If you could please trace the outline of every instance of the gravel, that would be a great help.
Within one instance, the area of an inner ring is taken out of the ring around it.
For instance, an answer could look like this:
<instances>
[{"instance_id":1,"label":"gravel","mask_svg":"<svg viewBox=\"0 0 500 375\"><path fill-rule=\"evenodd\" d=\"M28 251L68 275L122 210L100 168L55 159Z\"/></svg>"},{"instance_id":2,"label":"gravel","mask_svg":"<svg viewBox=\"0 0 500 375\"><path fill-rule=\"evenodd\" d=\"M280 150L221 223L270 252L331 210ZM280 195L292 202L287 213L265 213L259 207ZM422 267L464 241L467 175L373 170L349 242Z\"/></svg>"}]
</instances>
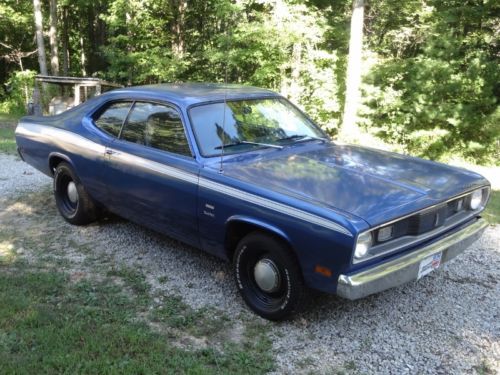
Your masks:
<instances>
[{"instance_id":1,"label":"gravel","mask_svg":"<svg viewBox=\"0 0 500 375\"><path fill-rule=\"evenodd\" d=\"M500 226L490 226L480 240L465 253L439 270L420 280L358 301L348 301L324 294L314 294L306 311L289 322L266 324L273 344L277 365L276 373L382 373L386 374L423 373L500 373ZM249 312L238 295L228 265L214 257L126 221L114 218L84 227L71 227L60 218L51 199L47 207L53 214L50 224L70 229L72 243L79 245L91 244L93 250L104 258L142 269L154 289L162 293L182 295L185 302L195 308L211 306L221 309L236 322L241 319L263 321ZM0 155L0 191L3 198L27 199L25 192L38 192L44 196L49 196L51 180L14 157Z\"/></svg>"},{"instance_id":2,"label":"gravel","mask_svg":"<svg viewBox=\"0 0 500 375\"><path fill-rule=\"evenodd\" d=\"M46 184L50 184L52 180L29 165L23 162L17 157L8 155L0 154L0 197L4 197L27 192L37 191Z\"/></svg>"}]
</instances>

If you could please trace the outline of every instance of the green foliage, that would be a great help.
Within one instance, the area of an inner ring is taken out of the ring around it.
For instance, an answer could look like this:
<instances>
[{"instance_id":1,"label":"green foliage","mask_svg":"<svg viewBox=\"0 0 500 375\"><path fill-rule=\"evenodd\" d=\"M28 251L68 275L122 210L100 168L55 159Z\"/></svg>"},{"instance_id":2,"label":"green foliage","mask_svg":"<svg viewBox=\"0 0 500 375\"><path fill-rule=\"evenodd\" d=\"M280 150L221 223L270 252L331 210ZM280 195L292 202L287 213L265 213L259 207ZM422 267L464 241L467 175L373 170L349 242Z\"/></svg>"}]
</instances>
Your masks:
<instances>
[{"instance_id":1,"label":"green foliage","mask_svg":"<svg viewBox=\"0 0 500 375\"><path fill-rule=\"evenodd\" d=\"M26 106L30 99L33 91L34 79L36 72L31 70L26 70L22 71L14 71L7 83L7 99L0 103L0 112L4 112L13 115L23 115L26 111Z\"/></svg>"},{"instance_id":2,"label":"green foliage","mask_svg":"<svg viewBox=\"0 0 500 375\"><path fill-rule=\"evenodd\" d=\"M384 40L382 51L387 56L381 59L366 80L372 86L367 89L366 101L371 111L367 113L368 123L382 137L391 142L405 145L408 152L433 159L445 158L452 154L457 154L467 159L483 162L499 162L500 114L498 107L500 72L498 65L498 47L495 40L495 10L499 7L492 2L474 2L464 3L460 1L436 1L421 5L417 12L401 20L396 20L395 28L389 34L399 34L392 44ZM411 27L406 21L417 20L417 26ZM413 12L416 3L411 3Z\"/></svg>"},{"instance_id":3,"label":"green foliage","mask_svg":"<svg viewBox=\"0 0 500 375\"><path fill-rule=\"evenodd\" d=\"M341 123L346 83L345 79L352 0L95 0L59 0L59 41L67 40L70 64L68 75L95 75L127 85L192 81L240 83L269 88L280 92L301 107L331 135L336 135ZM500 4L492 0L450 0L407 0L366 1L364 50L365 64L364 106L360 112L362 124L387 142L410 153L430 158L445 159L452 155L478 162L498 162L500 158L500 117L498 106L500 79L498 33ZM34 49L32 4L31 0L5 0L0 6L0 58L7 62L5 72L0 69L0 81L5 85L0 90L0 109L21 113L23 101L19 85L22 79L16 72L37 67L36 54L30 54ZM47 29L48 7L45 3L44 14ZM16 59L15 51L26 57Z\"/></svg>"},{"instance_id":4,"label":"green foliage","mask_svg":"<svg viewBox=\"0 0 500 375\"><path fill-rule=\"evenodd\" d=\"M324 35L327 28L326 17L315 8L298 3L266 1L242 1L234 2L227 0L189 3L181 21L172 2L164 2L156 0L138 1L114 0L111 4L108 13L102 17L111 31L110 43L102 49L110 64L105 71L99 72L105 78L128 84L138 84L171 81L206 81L242 83L281 91L306 109L312 117L331 130L337 127L342 105L337 99L339 74L336 70L338 58L336 54L319 48L325 42ZM183 27L182 51L174 31L176 26ZM301 51L290 59L295 48ZM205 15L201 20L200 13Z\"/></svg>"},{"instance_id":5,"label":"green foliage","mask_svg":"<svg viewBox=\"0 0 500 375\"><path fill-rule=\"evenodd\" d=\"M34 50L32 37L34 28L33 19L33 1L3 0L0 3L0 43L0 56L10 56L4 61L8 64L19 65L19 60L13 58L11 54L14 50L30 51Z\"/></svg>"}]
</instances>

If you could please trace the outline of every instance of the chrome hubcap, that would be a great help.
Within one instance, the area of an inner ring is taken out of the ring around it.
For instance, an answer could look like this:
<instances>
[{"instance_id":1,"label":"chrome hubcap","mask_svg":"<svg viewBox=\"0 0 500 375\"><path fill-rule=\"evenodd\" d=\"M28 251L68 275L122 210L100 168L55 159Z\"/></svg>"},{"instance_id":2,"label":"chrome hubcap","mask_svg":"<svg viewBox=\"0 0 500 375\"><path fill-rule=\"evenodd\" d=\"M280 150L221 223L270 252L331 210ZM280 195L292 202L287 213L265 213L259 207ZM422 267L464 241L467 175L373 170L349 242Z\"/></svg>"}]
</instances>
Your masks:
<instances>
[{"instance_id":1,"label":"chrome hubcap","mask_svg":"<svg viewBox=\"0 0 500 375\"><path fill-rule=\"evenodd\" d=\"M76 186L74 182L72 181L71 180L68 184L67 189L67 194L69 199L72 203L76 203L78 200L78 194Z\"/></svg>"},{"instance_id":2,"label":"chrome hubcap","mask_svg":"<svg viewBox=\"0 0 500 375\"><path fill-rule=\"evenodd\" d=\"M274 292L279 289L280 283L280 274L278 269L275 263L271 260L267 258L263 258L257 263L254 268L254 277L257 284L259 288L268 293Z\"/></svg>"}]
</instances>

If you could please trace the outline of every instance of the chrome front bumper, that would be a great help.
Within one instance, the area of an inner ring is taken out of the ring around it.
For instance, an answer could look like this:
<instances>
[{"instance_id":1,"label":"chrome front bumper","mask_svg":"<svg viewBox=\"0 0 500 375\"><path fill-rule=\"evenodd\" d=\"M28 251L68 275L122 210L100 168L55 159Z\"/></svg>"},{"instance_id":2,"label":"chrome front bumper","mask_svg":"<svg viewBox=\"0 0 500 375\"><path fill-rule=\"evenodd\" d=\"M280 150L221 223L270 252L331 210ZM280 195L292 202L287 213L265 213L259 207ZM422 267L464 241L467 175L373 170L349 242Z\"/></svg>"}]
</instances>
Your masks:
<instances>
[{"instance_id":1,"label":"chrome front bumper","mask_svg":"<svg viewBox=\"0 0 500 375\"><path fill-rule=\"evenodd\" d=\"M338 281L337 294L342 297L352 300L357 299L392 288L417 279L420 263L424 259L442 251L441 263L445 263L461 253L480 237L488 225L484 219L478 219L476 222L455 233L452 234L436 242L398 258L356 273L348 275L340 275Z\"/></svg>"}]
</instances>

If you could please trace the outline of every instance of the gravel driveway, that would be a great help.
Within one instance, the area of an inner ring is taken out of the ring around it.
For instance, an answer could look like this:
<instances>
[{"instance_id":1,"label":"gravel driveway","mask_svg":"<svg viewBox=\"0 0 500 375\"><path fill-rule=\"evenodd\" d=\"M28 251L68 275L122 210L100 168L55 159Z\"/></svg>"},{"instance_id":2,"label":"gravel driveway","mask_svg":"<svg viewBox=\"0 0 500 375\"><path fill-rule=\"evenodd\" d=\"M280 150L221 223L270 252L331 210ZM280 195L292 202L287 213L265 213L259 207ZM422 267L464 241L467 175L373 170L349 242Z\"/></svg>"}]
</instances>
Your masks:
<instances>
[{"instance_id":1,"label":"gravel driveway","mask_svg":"<svg viewBox=\"0 0 500 375\"><path fill-rule=\"evenodd\" d=\"M386 374L417 373L500 373L500 231L498 226L491 226L480 240L463 255L421 280L359 301L352 302L321 294L311 298L311 305L305 312L290 322L266 325L273 343L279 373L382 373ZM185 302L194 307L214 306L224 311L236 321L242 318L260 320L246 309L234 286L228 265L206 254L122 220L112 219L85 227L71 227L60 218L51 197L51 180L14 157L0 154L0 199L5 210L17 208L20 213L19 225L23 225L22 212L16 205L39 205L38 209L49 211L48 224L68 229L74 247L91 244L93 251L101 255L142 269L155 289L169 293L181 293ZM69 250L67 256L73 260L90 256ZM42 198L33 203L29 201L30 193Z\"/></svg>"}]
</instances>

